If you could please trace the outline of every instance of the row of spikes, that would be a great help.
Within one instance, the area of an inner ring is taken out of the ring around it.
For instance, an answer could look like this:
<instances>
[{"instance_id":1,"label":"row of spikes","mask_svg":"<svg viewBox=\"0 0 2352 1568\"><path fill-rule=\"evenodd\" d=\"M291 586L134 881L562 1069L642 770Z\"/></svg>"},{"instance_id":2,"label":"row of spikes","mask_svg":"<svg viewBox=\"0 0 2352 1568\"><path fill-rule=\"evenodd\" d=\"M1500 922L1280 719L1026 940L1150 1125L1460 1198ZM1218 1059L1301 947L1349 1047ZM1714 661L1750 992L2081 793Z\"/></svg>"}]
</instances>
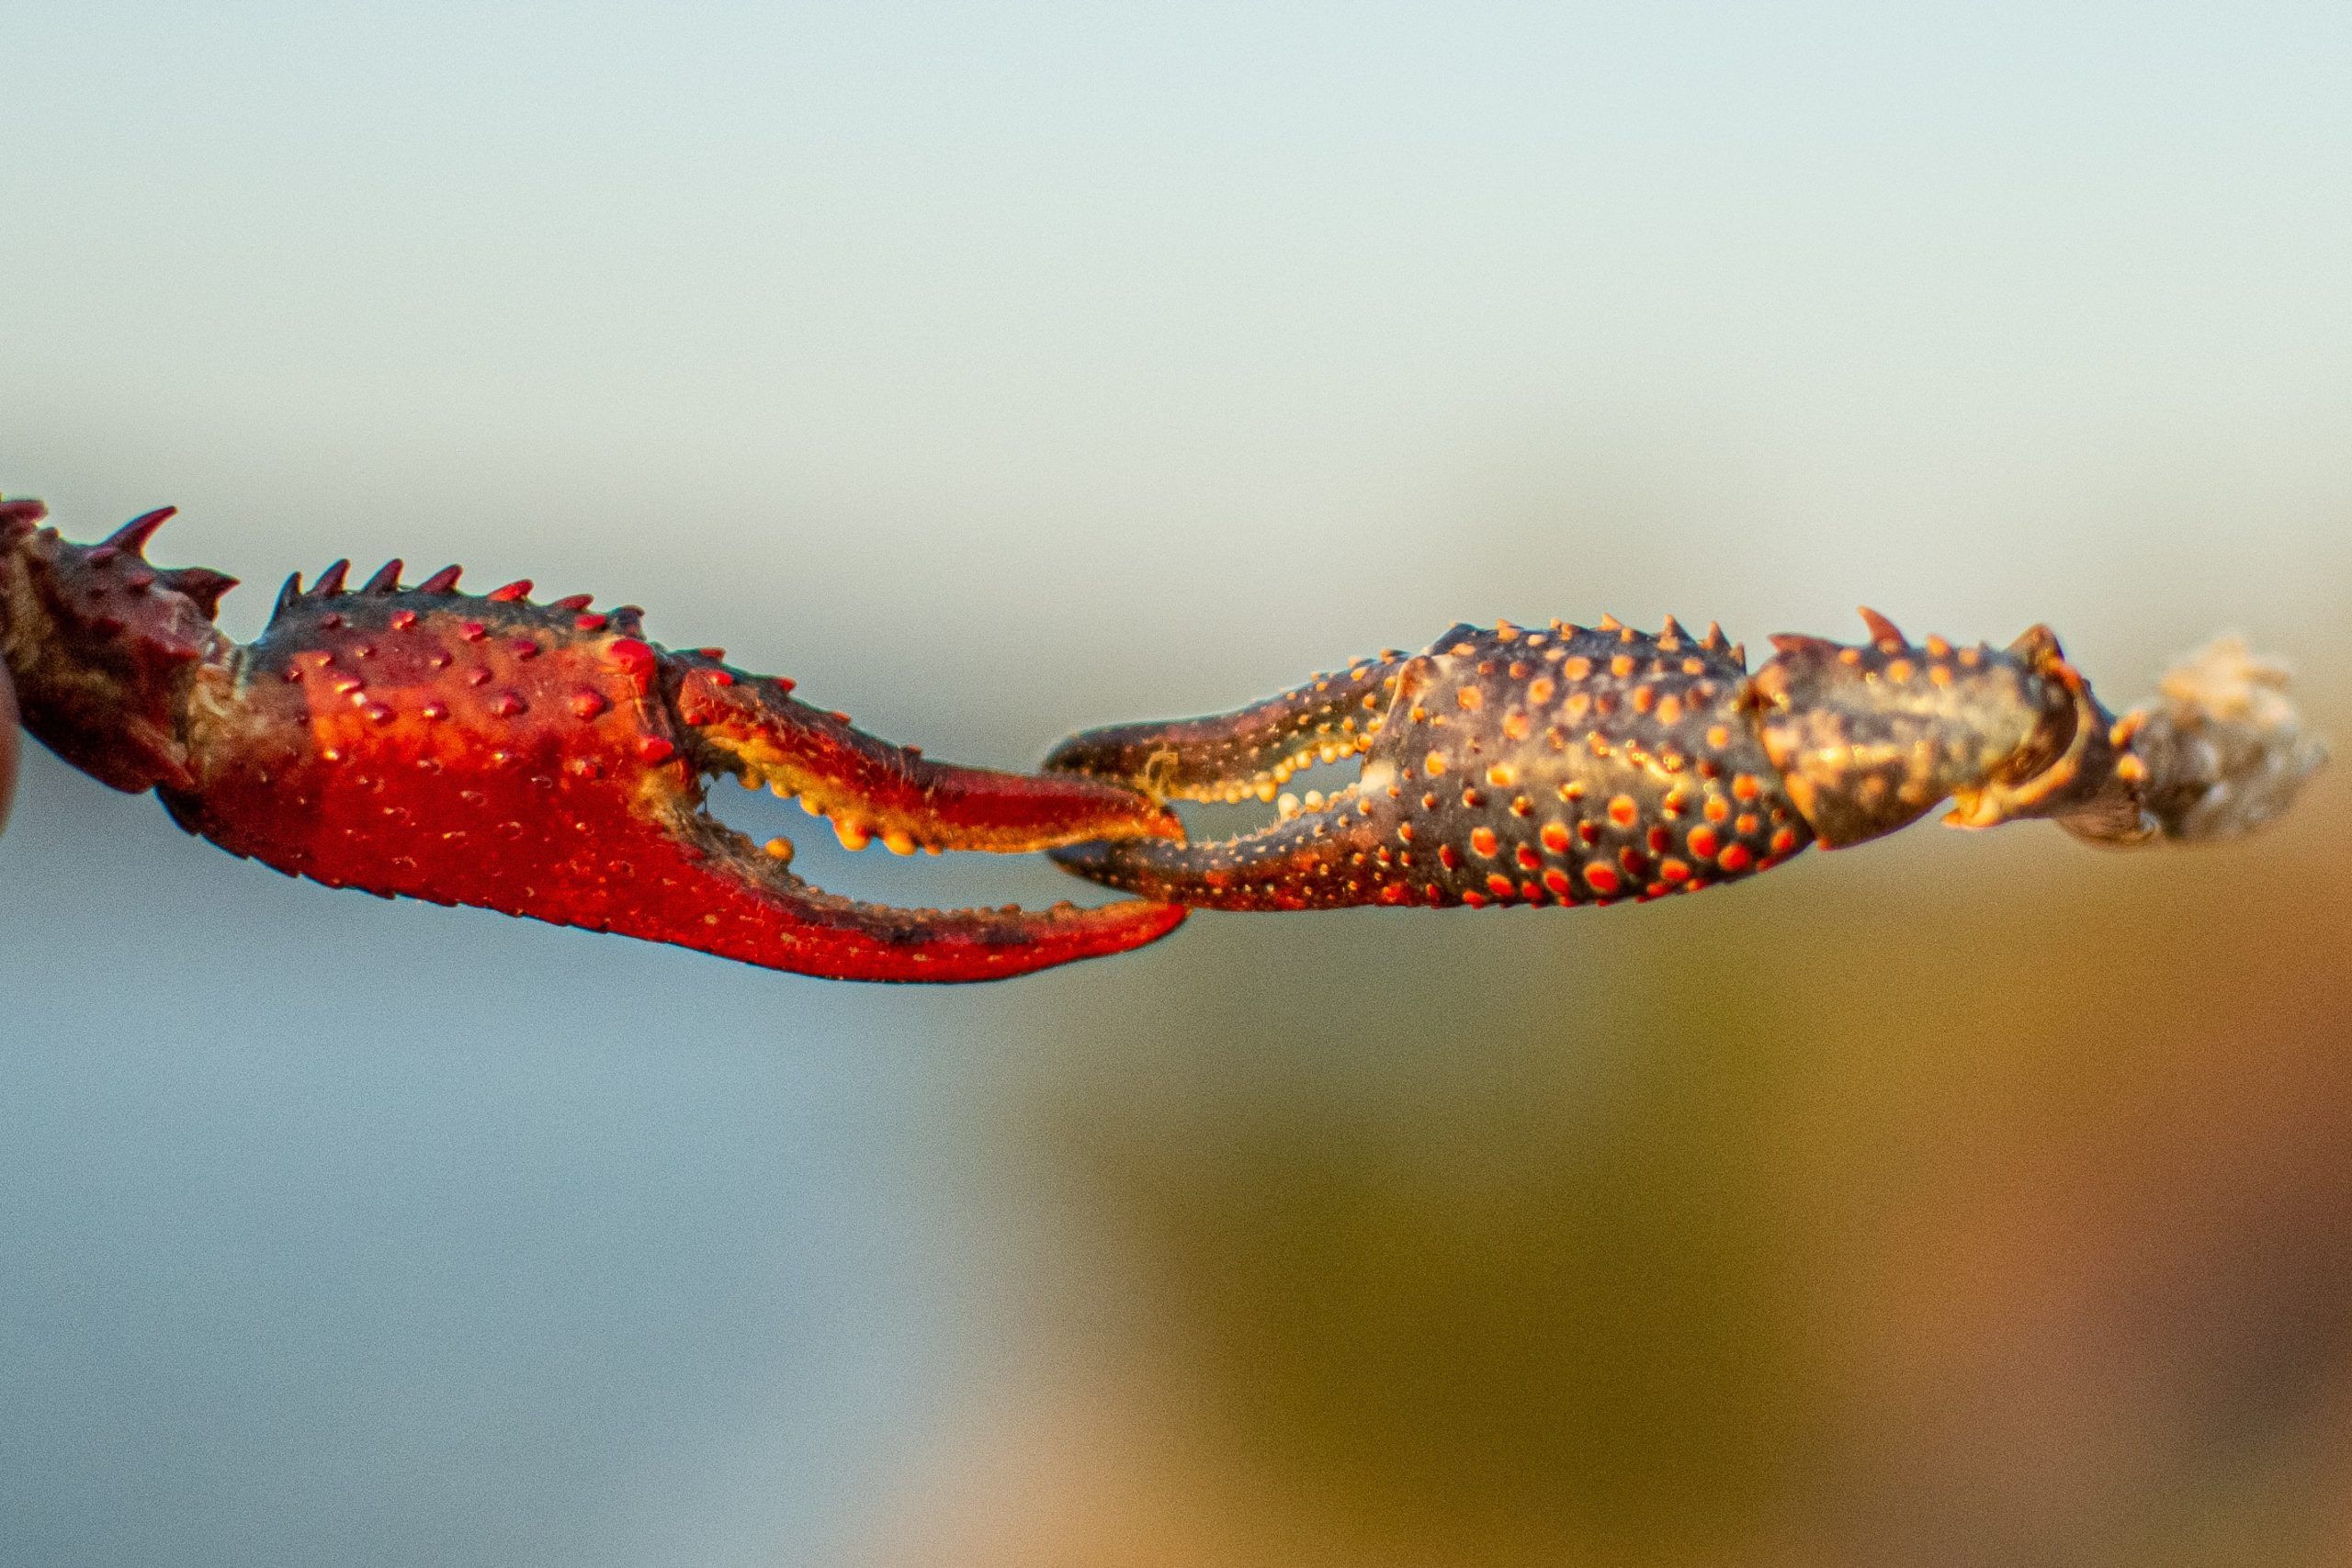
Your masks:
<instances>
[{"instance_id":1,"label":"row of spikes","mask_svg":"<svg viewBox=\"0 0 2352 1568\"><path fill-rule=\"evenodd\" d=\"M1690 635L1672 614L1665 615L1660 631L1653 637L1631 629L1611 615L1604 614L1592 631L1615 635L1627 641L1641 639L1655 642L1670 649L1691 640ZM1746 644L1729 642L1717 621L1710 621L1705 633L1695 643L1702 650L1724 654L1744 669L1747 663ZM1556 618L1550 623L1550 630L1565 637L1582 635L1588 628Z\"/></svg>"},{"instance_id":2,"label":"row of spikes","mask_svg":"<svg viewBox=\"0 0 2352 1568\"><path fill-rule=\"evenodd\" d=\"M1870 634L1871 646L1880 653L1890 655L1903 653L1911 647L1906 636L1889 617L1868 606L1860 606L1858 612ZM1840 646L1832 640L1806 634L1775 634L1770 638L1777 650L1784 654L1817 649L1834 650ZM1926 650L1931 655L1939 657L1950 651L1950 645L1941 637L1930 637Z\"/></svg>"},{"instance_id":3,"label":"row of spikes","mask_svg":"<svg viewBox=\"0 0 2352 1568\"><path fill-rule=\"evenodd\" d=\"M96 546L89 547L82 558L89 567L104 570L126 560L133 564L124 571L127 587L153 586L185 594L200 608L208 619L216 618L220 601L241 580L202 566L159 570L145 560L145 547L164 524L176 514L176 507L166 506L134 517ZM144 581L133 579L132 573L145 573Z\"/></svg>"},{"instance_id":4,"label":"row of spikes","mask_svg":"<svg viewBox=\"0 0 2352 1568\"><path fill-rule=\"evenodd\" d=\"M452 563L413 586L404 587L400 580L405 561L396 557L387 561L355 592L345 589L350 560L338 559L322 571L306 592L300 570L290 574L281 590L271 615L272 624L299 603L334 598L348 592L381 597L405 592L456 596L462 568ZM482 596L491 603L514 603L526 600L534 587L532 580L523 579L503 585ZM588 611L594 595L582 592L549 602L548 608L577 613ZM634 618L643 614L639 606L624 605L611 613L616 616Z\"/></svg>"},{"instance_id":5,"label":"row of spikes","mask_svg":"<svg viewBox=\"0 0 2352 1568\"><path fill-rule=\"evenodd\" d=\"M395 557L377 570L356 592L365 595L387 596L405 591L436 595L455 594L462 568L455 564L445 567L413 587L404 591L400 580L405 562ZM350 561L340 558L321 572L312 587L305 592L300 571L291 573L281 589L271 616L272 623L305 599L322 600L345 594ZM500 603L519 600L528 593L533 584L526 579L493 591L488 597Z\"/></svg>"}]
</instances>

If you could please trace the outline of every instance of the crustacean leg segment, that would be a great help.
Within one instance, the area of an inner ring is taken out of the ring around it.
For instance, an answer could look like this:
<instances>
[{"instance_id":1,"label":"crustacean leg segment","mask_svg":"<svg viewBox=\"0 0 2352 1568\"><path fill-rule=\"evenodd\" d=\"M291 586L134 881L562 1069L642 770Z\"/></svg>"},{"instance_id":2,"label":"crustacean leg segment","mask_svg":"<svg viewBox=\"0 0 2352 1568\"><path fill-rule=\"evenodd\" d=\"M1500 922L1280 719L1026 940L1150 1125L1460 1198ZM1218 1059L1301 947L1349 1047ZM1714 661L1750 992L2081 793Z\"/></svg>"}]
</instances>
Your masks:
<instances>
[{"instance_id":1,"label":"crustacean leg segment","mask_svg":"<svg viewBox=\"0 0 2352 1568\"><path fill-rule=\"evenodd\" d=\"M1848 646L1805 636L1775 637L1776 656L1754 672L1714 627L1695 638L1672 622L1650 635L1605 618L1595 627L1454 626L1419 656L1383 655L1227 716L1096 729L1063 742L1045 765L1189 801L1267 798L1310 763L1361 755L1361 777L1330 793L1283 797L1276 824L1223 842L1103 841L1058 850L1054 858L1077 874L1148 897L1216 908L1276 910L1370 904L1600 904L1696 890L1765 871L1815 842L1837 849L1896 830L1949 799L1957 827L2044 817L2089 840L2113 845L2228 836L2277 816L2325 753L2300 730L2278 669L2221 644L2166 680L2165 703L2116 718L2100 706L2046 627L2035 627L2005 649L1910 642L1885 618L1865 610L1870 639Z\"/></svg>"},{"instance_id":2,"label":"crustacean leg segment","mask_svg":"<svg viewBox=\"0 0 2352 1568\"><path fill-rule=\"evenodd\" d=\"M29 728L67 759L119 788L156 790L176 821L225 849L327 885L470 906L695 948L757 964L836 978L960 982L1001 977L1148 943L1182 920L1182 908L1131 900L1097 908L907 910L829 895L793 874L785 840L757 845L703 809L707 778L728 773L798 797L854 847L877 839L893 850L1025 852L1099 838L1182 834L1175 818L1145 796L1112 784L954 767L879 740L791 696L791 682L734 669L717 649L677 651L646 640L636 607L593 610L585 595L537 604L523 581L478 596L458 592L455 567L406 585L397 560L353 590L339 561L307 590L291 579L261 637L239 646L212 628L211 609L229 581L209 573L186 583L144 563L142 547L163 516L143 518L99 547L79 547L40 526L38 505L17 502L0 520L0 632Z\"/></svg>"}]
</instances>

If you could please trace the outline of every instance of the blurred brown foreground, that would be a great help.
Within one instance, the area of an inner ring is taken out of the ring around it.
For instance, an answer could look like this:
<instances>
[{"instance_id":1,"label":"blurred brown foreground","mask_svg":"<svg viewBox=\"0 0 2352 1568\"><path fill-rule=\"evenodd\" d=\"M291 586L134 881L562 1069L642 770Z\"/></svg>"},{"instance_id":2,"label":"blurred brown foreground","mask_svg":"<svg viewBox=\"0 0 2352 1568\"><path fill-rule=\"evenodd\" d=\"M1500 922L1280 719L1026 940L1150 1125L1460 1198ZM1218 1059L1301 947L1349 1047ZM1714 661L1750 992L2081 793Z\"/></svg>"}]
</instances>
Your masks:
<instances>
[{"instance_id":1,"label":"blurred brown foreground","mask_svg":"<svg viewBox=\"0 0 2352 1568\"><path fill-rule=\"evenodd\" d=\"M2097 852L2038 825L1973 836L1921 829L1866 852L1813 855L1746 888L1603 915L1542 912L1201 918L1154 960L1104 967L1043 1031L1031 1117L1015 1128L1096 1245L1083 1268L1051 1269L1035 1365L899 1501L876 1560L950 1568L1231 1568L1309 1564L2312 1564L2352 1562L2352 772L2343 691L2302 694L2339 755L2286 824L2255 841L2190 852Z\"/></svg>"}]
</instances>

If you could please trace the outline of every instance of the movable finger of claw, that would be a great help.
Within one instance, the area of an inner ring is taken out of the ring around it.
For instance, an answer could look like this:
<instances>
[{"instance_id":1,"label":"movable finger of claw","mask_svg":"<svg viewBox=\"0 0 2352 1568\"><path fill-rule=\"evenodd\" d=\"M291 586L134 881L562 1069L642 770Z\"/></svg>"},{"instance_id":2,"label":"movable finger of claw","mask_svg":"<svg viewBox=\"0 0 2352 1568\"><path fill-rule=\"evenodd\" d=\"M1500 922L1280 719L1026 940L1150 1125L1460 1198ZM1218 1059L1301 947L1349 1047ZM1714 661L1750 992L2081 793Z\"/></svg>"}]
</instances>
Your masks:
<instances>
[{"instance_id":1,"label":"movable finger of claw","mask_svg":"<svg viewBox=\"0 0 2352 1568\"><path fill-rule=\"evenodd\" d=\"M1272 801L1283 782L1317 761L1332 762L1367 750L1397 697L1407 660L1387 653L1230 714L1180 721L1107 727L1075 735L1057 745L1042 764L1047 772L1119 781L1160 798L1236 803L1251 796Z\"/></svg>"},{"instance_id":2,"label":"movable finger of claw","mask_svg":"<svg viewBox=\"0 0 2352 1568\"><path fill-rule=\"evenodd\" d=\"M1128 788L1080 776L1020 774L937 762L861 732L841 716L814 708L789 696L785 682L739 675L714 663L684 664L675 675L677 712L720 765L757 777L780 795L797 795L809 809L832 817L847 843L878 837L894 846L1021 852L1096 839L1182 838L1182 824L1167 808Z\"/></svg>"}]
</instances>

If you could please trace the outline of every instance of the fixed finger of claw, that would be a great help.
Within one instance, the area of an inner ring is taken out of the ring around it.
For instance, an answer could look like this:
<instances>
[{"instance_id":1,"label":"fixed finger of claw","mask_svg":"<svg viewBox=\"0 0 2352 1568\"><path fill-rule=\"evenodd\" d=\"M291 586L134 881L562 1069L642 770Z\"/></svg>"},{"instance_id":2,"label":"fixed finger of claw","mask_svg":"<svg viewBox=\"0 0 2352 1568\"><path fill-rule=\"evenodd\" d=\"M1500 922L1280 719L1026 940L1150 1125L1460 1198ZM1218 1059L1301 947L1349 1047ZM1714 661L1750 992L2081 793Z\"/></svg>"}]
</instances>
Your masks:
<instances>
[{"instance_id":1,"label":"fixed finger of claw","mask_svg":"<svg viewBox=\"0 0 2352 1568\"><path fill-rule=\"evenodd\" d=\"M1184 908L1132 899L1097 908L919 909L874 904L825 893L791 874L788 860L699 814L680 810L669 826L687 862L679 876L660 881L665 897L674 892L675 910L650 911L632 906L605 928L629 931L762 965L843 979L954 983L1005 978L1082 959L1128 951L1158 940L1183 921Z\"/></svg>"},{"instance_id":2,"label":"fixed finger of claw","mask_svg":"<svg viewBox=\"0 0 2352 1568\"><path fill-rule=\"evenodd\" d=\"M1163 806L1116 784L1071 775L1034 776L937 762L856 730L844 716L814 708L789 696L790 682L742 674L701 656L672 655L666 678L674 683L675 710L704 750L707 767L765 785L781 796L797 796L810 812L831 818L844 844L854 850L877 838L895 852L954 850L1021 852L1096 839L1182 838L1182 824Z\"/></svg>"},{"instance_id":3,"label":"fixed finger of claw","mask_svg":"<svg viewBox=\"0 0 2352 1568\"><path fill-rule=\"evenodd\" d=\"M1333 762L1368 750L1398 697L1408 660L1391 651L1230 714L1175 722L1110 727L1080 733L1057 745L1043 765L1050 773L1118 781L1160 798L1235 804L1251 797L1272 802L1284 782L1317 762Z\"/></svg>"},{"instance_id":4,"label":"fixed finger of claw","mask_svg":"<svg viewBox=\"0 0 2352 1568\"><path fill-rule=\"evenodd\" d=\"M1351 784L1321 807L1292 816L1261 831L1217 842L1182 844L1155 840L1080 844L1052 852L1056 862L1077 875L1150 899L1231 910L1295 910L1402 901L1396 873L1396 812L1386 800L1363 795Z\"/></svg>"}]
</instances>

